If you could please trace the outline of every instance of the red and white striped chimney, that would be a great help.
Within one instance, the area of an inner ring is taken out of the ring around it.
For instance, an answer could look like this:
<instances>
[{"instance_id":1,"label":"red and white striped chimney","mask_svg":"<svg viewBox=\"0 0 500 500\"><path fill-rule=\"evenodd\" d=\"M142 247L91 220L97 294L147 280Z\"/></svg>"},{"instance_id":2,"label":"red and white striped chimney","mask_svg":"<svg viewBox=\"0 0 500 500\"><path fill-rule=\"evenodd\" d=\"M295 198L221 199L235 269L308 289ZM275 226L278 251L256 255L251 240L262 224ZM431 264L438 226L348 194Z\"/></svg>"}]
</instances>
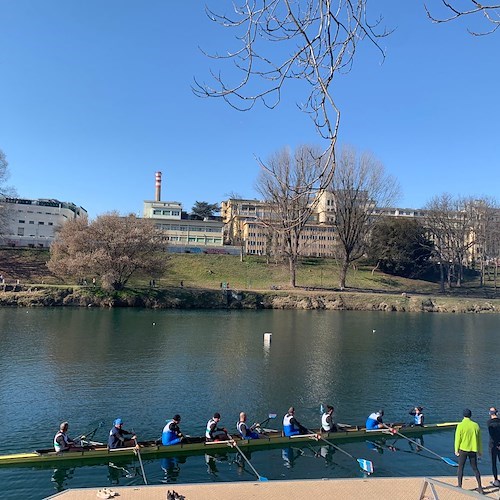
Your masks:
<instances>
[{"instance_id":1,"label":"red and white striped chimney","mask_svg":"<svg viewBox=\"0 0 500 500\"><path fill-rule=\"evenodd\" d=\"M159 171L155 173L155 181L156 179L155 186L155 201L160 201L161 199L161 182L162 172Z\"/></svg>"}]
</instances>

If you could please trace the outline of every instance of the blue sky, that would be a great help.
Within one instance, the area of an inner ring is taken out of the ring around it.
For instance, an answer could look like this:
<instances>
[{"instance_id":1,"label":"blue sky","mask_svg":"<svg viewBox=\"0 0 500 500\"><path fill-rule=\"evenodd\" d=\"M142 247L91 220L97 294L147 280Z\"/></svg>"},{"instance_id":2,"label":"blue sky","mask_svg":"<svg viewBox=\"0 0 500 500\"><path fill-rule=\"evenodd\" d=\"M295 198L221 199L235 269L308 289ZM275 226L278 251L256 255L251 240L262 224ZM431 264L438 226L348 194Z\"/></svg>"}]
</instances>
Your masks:
<instances>
[{"instance_id":1,"label":"blue sky","mask_svg":"<svg viewBox=\"0 0 500 500\"><path fill-rule=\"evenodd\" d=\"M258 196L253 187L259 170L255 157L264 158L282 147L308 143L321 143L309 119L294 106L304 98L291 86L279 108L271 111L259 105L250 112L236 112L220 100L197 98L190 89L194 79L209 81L209 69L231 70L206 58L198 47L222 51L236 46L232 33L211 23L204 13L204 2L159 0L0 0L0 147L8 157L11 183L22 198L55 198L86 207L91 217L112 210L142 214L142 200L154 198L154 173L163 171L162 199L180 201L188 211L195 201L219 202L232 192L251 198ZM384 15L384 24L396 31L380 43L386 51L385 61L368 45L358 52L352 72L336 79L334 93L342 112L340 141L372 152L400 182L402 193L398 206L420 208L434 195L449 192L453 194L498 196L500 145L499 129L500 103L496 90L500 79L500 34L472 38L465 29L473 20L440 25L430 23L419 0L368 0L371 16ZM220 11L232 7L228 0L206 0ZM427 2L439 9L438 0Z\"/></svg>"}]
</instances>

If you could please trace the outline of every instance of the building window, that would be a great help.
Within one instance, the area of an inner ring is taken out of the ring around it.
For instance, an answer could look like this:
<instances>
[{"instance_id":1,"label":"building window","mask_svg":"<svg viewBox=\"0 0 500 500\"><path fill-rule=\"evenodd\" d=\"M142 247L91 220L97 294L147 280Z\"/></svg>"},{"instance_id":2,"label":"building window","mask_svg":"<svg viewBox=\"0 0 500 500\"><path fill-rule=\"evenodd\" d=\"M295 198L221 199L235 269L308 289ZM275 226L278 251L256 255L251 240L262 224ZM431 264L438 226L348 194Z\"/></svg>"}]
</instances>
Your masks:
<instances>
[{"instance_id":1,"label":"building window","mask_svg":"<svg viewBox=\"0 0 500 500\"><path fill-rule=\"evenodd\" d=\"M29 221L29 224L34 224L34 221Z\"/></svg>"},{"instance_id":2,"label":"building window","mask_svg":"<svg viewBox=\"0 0 500 500\"><path fill-rule=\"evenodd\" d=\"M53 226L53 222L48 222L49 227L50 226Z\"/></svg>"},{"instance_id":3,"label":"building window","mask_svg":"<svg viewBox=\"0 0 500 500\"><path fill-rule=\"evenodd\" d=\"M23 227L19 227L18 230L18 236L24 236L24 229Z\"/></svg>"},{"instance_id":4,"label":"building window","mask_svg":"<svg viewBox=\"0 0 500 500\"><path fill-rule=\"evenodd\" d=\"M40 225L44 225L44 222L43 221L39 221L38 224Z\"/></svg>"},{"instance_id":5,"label":"building window","mask_svg":"<svg viewBox=\"0 0 500 500\"><path fill-rule=\"evenodd\" d=\"M24 224L25 222L25 220L19 220L20 225L21 224Z\"/></svg>"}]
</instances>

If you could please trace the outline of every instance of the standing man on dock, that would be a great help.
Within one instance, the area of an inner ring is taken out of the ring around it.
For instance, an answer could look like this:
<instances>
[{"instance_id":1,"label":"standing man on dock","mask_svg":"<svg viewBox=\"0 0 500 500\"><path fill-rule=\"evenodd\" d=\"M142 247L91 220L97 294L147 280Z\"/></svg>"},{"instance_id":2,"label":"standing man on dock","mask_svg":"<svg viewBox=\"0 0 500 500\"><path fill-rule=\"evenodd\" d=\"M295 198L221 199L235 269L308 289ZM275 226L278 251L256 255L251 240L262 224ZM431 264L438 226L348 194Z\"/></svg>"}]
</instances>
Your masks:
<instances>
[{"instance_id":1,"label":"standing man on dock","mask_svg":"<svg viewBox=\"0 0 500 500\"><path fill-rule=\"evenodd\" d=\"M481 436L481 432L478 424L471 420L472 411L466 407L463 412L464 419L457 426L455 434L455 454L458 458L458 487L462 488L463 472L465 463L468 457L478 484L477 490L479 494L484 494L481 483L481 478L477 463L477 457L481 455L482 449Z\"/></svg>"},{"instance_id":2,"label":"standing man on dock","mask_svg":"<svg viewBox=\"0 0 500 500\"><path fill-rule=\"evenodd\" d=\"M498 479L497 460L500 460L500 420L498 417L498 412L495 407L491 407L489 411L490 417L487 424L490 438L489 444L492 468L492 472L494 480L491 484L496 487L500 487L500 482Z\"/></svg>"}]
</instances>

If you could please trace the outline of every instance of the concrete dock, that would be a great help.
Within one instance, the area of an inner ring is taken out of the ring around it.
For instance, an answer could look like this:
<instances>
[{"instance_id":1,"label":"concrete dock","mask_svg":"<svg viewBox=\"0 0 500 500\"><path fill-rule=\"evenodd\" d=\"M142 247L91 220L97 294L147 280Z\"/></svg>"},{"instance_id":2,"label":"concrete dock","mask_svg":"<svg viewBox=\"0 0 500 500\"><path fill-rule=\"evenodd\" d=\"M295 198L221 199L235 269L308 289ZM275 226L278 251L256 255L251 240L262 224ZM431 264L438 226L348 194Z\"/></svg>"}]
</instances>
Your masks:
<instances>
[{"instance_id":1,"label":"concrete dock","mask_svg":"<svg viewBox=\"0 0 500 500\"><path fill-rule=\"evenodd\" d=\"M354 500L380 499L397 500L451 500L471 498L485 498L474 491L476 484L474 477L464 477L463 490L448 487L456 485L456 478L452 476L433 478L433 485L428 484L424 493L425 477L397 478L337 479L286 481L183 484L176 484L129 487L70 489L47 498L61 500L94 500L98 498L106 498L106 494L114 495L119 500L167 500L168 491L177 493L187 500L282 500L332 498ZM499 489L490 484L492 476L483 476L483 488L487 498L500 499Z\"/></svg>"}]
</instances>

